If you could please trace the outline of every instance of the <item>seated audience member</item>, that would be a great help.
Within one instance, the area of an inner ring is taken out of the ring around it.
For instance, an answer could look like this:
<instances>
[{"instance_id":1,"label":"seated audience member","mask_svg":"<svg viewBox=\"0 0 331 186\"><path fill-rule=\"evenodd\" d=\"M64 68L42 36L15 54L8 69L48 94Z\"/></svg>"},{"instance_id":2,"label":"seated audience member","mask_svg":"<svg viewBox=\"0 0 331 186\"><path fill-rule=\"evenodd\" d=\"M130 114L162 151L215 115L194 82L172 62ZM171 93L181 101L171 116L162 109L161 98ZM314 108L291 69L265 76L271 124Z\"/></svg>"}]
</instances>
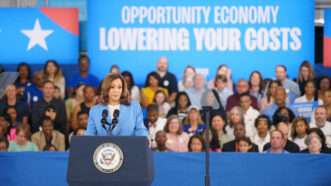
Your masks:
<instances>
[{"instance_id":1,"label":"seated audience member","mask_svg":"<svg viewBox=\"0 0 331 186\"><path fill-rule=\"evenodd\" d=\"M155 72L152 72L147 75L147 76L145 84L145 87L141 89L141 102L142 106L146 107L153 102L153 99L157 90L161 90L165 92L168 96L168 91L160 86L160 78L159 74Z\"/></svg>"},{"instance_id":2,"label":"seated audience member","mask_svg":"<svg viewBox=\"0 0 331 186\"><path fill-rule=\"evenodd\" d=\"M270 138L269 131L271 127L271 123L269 119L266 115L261 115L257 117L254 124L256 129L257 133L251 138L252 142L258 146L259 152L263 152L263 149L264 145L270 142Z\"/></svg>"},{"instance_id":3,"label":"seated audience member","mask_svg":"<svg viewBox=\"0 0 331 186\"><path fill-rule=\"evenodd\" d=\"M244 122L243 112L241 108L238 106L234 106L230 111L228 115L228 124L225 129L227 134L228 134L232 141L233 138L234 140L234 127L239 124L241 124L245 125Z\"/></svg>"},{"instance_id":4,"label":"seated audience member","mask_svg":"<svg viewBox=\"0 0 331 186\"><path fill-rule=\"evenodd\" d=\"M215 88L215 84L216 78L217 76L221 75L226 77L226 86L229 90L233 92L233 87L232 74L231 70L227 65L223 64L218 67L216 72L215 79L210 80L208 83L208 88L211 89Z\"/></svg>"},{"instance_id":5,"label":"seated audience member","mask_svg":"<svg viewBox=\"0 0 331 186\"><path fill-rule=\"evenodd\" d=\"M282 141L284 146L282 147L286 152L295 153L299 152L300 150L299 146L295 143L288 139L289 137L289 124L283 121L278 123L276 129L280 131L281 131L282 135ZM273 136L269 136L271 137L270 143L268 143L264 146L263 150L265 151L271 148L272 144L272 142ZM276 138L279 137L279 135L276 135Z\"/></svg>"},{"instance_id":6,"label":"seated audience member","mask_svg":"<svg viewBox=\"0 0 331 186\"><path fill-rule=\"evenodd\" d=\"M2 136L0 138L0 152L3 152L8 150L9 144L9 143L6 137Z\"/></svg>"},{"instance_id":7,"label":"seated audience member","mask_svg":"<svg viewBox=\"0 0 331 186\"><path fill-rule=\"evenodd\" d=\"M196 71L194 67L189 65L185 67L183 75L182 80L179 80L178 83L178 90L181 91L187 91L185 90L189 89L193 87L193 79L196 73Z\"/></svg>"},{"instance_id":8,"label":"seated audience member","mask_svg":"<svg viewBox=\"0 0 331 186\"><path fill-rule=\"evenodd\" d=\"M159 58L157 62L157 68L156 72L159 76L160 78L159 85L167 90L168 98L168 102L171 103L175 100L177 92L178 92L177 82L177 78L176 77L173 73L169 72L168 67L168 58L164 56L163 56Z\"/></svg>"},{"instance_id":9,"label":"seated audience member","mask_svg":"<svg viewBox=\"0 0 331 186\"><path fill-rule=\"evenodd\" d=\"M201 118L201 116L198 107L194 106L190 106L192 107L190 108L187 116L184 122L183 129L183 131L187 133L190 136L203 134L202 133L206 127Z\"/></svg>"},{"instance_id":10,"label":"seated audience member","mask_svg":"<svg viewBox=\"0 0 331 186\"><path fill-rule=\"evenodd\" d=\"M19 74L19 75L15 82L15 87L16 85L18 95L22 98L23 101L27 101L27 89L30 85L31 87L31 69L28 63L23 62L19 64L18 65L16 70Z\"/></svg>"},{"instance_id":11,"label":"seated audience member","mask_svg":"<svg viewBox=\"0 0 331 186\"><path fill-rule=\"evenodd\" d=\"M172 115L177 115L182 122L184 118L186 118L188 112L188 108L192 105L191 104L190 100L186 92L179 92L176 97L175 103L174 107L170 109L167 115L167 117L171 116Z\"/></svg>"},{"instance_id":12,"label":"seated audience member","mask_svg":"<svg viewBox=\"0 0 331 186\"><path fill-rule=\"evenodd\" d=\"M9 118L9 127L7 128L8 134L7 132L7 137L9 141L12 141L16 139L16 128L20 125L26 125L28 124L23 124L17 121L17 112L15 108L16 107L10 106L5 110L5 114L7 114Z\"/></svg>"},{"instance_id":13,"label":"seated audience member","mask_svg":"<svg viewBox=\"0 0 331 186\"><path fill-rule=\"evenodd\" d=\"M251 95L248 93L244 93L240 95L240 106L243 112L244 121L246 130L246 134L248 137L252 137L256 134L256 130L254 125L255 121L255 120L260 114L258 110L254 109L251 105L252 104Z\"/></svg>"},{"instance_id":14,"label":"seated audience member","mask_svg":"<svg viewBox=\"0 0 331 186\"><path fill-rule=\"evenodd\" d=\"M243 79L239 79L241 80L238 80L236 87L237 88L237 92L229 97L228 98L226 106L226 111L228 112L235 106L240 106L240 96L241 94L249 92L249 85L247 81ZM252 103L252 107L256 109L258 109L257 104L257 99L255 97L251 96Z\"/></svg>"},{"instance_id":15,"label":"seated audience member","mask_svg":"<svg viewBox=\"0 0 331 186\"><path fill-rule=\"evenodd\" d=\"M201 106L201 100L203 93L207 90L206 88L205 81L205 77L201 74L196 74L194 77L194 86L191 88L186 90L186 92L188 95L192 104L192 105L196 105L200 110Z\"/></svg>"},{"instance_id":16,"label":"seated audience member","mask_svg":"<svg viewBox=\"0 0 331 186\"><path fill-rule=\"evenodd\" d=\"M55 129L63 133L63 134L67 134L67 130L66 113L65 105L63 101L59 99L55 99L54 96L54 83L50 81L46 81L44 82L43 91L43 98L36 103L32 109L32 132L36 132L40 130L39 129L40 119L45 115L51 118L54 122L54 129Z\"/></svg>"},{"instance_id":17,"label":"seated audience member","mask_svg":"<svg viewBox=\"0 0 331 186\"><path fill-rule=\"evenodd\" d=\"M42 91L43 87L43 77L42 72L38 71L36 72L35 72L33 76L33 80L31 86L28 86L26 91L27 95L27 102L31 109L33 106L33 105L41 99L42 99L43 95Z\"/></svg>"},{"instance_id":18,"label":"seated audience member","mask_svg":"<svg viewBox=\"0 0 331 186\"><path fill-rule=\"evenodd\" d=\"M319 100L316 95L315 82L312 80L310 80L306 82L302 93L303 93L303 95L299 97L294 100L294 103L313 103L318 102L315 104L322 105L322 100Z\"/></svg>"},{"instance_id":19,"label":"seated audience member","mask_svg":"<svg viewBox=\"0 0 331 186\"><path fill-rule=\"evenodd\" d=\"M71 95L73 91L74 88L79 86L81 85L85 85L92 86L96 90L99 84L99 81L97 77L89 73L90 61L88 56L84 54L83 54L79 56L78 64L79 68L79 72L77 73L72 74L69 78L68 82L69 95Z\"/></svg>"},{"instance_id":20,"label":"seated audience member","mask_svg":"<svg viewBox=\"0 0 331 186\"><path fill-rule=\"evenodd\" d=\"M62 73L62 71L58 63L54 60L48 60L45 64L43 68L43 79L46 80L50 81L54 83L54 87L58 87L60 90L61 99L64 99L65 97L65 79Z\"/></svg>"},{"instance_id":21,"label":"seated audience member","mask_svg":"<svg viewBox=\"0 0 331 186\"><path fill-rule=\"evenodd\" d=\"M254 71L250 74L249 81L249 94L257 99L257 101L259 104L264 95L264 83L262 75L259 71Z\"/></svg>"},{"instance_id":22,"label":"seated audience member","mask_svg":"<svg viewBox=\"0 0 331 186\"><path fill-rule=\"evenodd\" d=\"M31 151L38 151L38 147L33 143L29 141L30 135L30 130L28 126L26 125L21 125L17 127L16 132L16 137L15 141L11 141L9 144L8 152L14 152Z\"/></svg>"},{"instance_id":23,"label":"seated audience member","mask_svg":"<svg viewBox=\"0 0 331 186\"><path fill-rule=\"evenodd\" d=\"M321 129L317 128L310 128L309 130L308 128L307 136L318 136L321 141L321 151L319 152L324 153L331 153L331 149L327 147L326 142L326 138L324 134ZM310 152L308 148L300 152L306 153Z\"/></svg>"},{"instance_id":24,"label":"seated audience member","mask_svg":"<svg viewBox=\"0 0 331 186\"><path fill-rule=\"evenodd\" d=\"M276 69L275 70L276 80L280 81L283 87L287 90L286 92L292 93L297 97L301 95L300 90L298 84L287 77L287 68L283 65L277 65Z\"/></svg>"},{"instance_id":25,"label":"seated audience member","mask_svg":"<svg viewBox=\"0 0 331 186\"><path fill-rule=\"evenodd\" d=\"M306 119L302 117L296 117L298 118L294 119L292 127L291 134L292 141L298 145L301 151L307 148L307 145L305 141L307 137L307 134L309 127L308 123Z\"/></svg>"},{"instance_id":26,"label":"seated audience member","mask_svg":"<svg viewBox=\"0 0 331 186\"><path fill-rule=\"evenodd\" d=\"M317 135L312 134L308 135L305 141L308 148L307 149L309 153L314 154L320 154L322 151L322 142L319 136Z\"/></svg>"},{"instance_id":27,"label":"seated audience member","mask_svg":"<svg viewBox=\"0 0 331 186\"><path fill-rule=\"evenodd\" d=\"M315 109L315 113L314 115L315 119L315 123L311 123L310 126L312 128L316 127L321 129L324 134L326 138L326 143L329 148L331 147L331 122L327 121L327 111L325 107L326 106L319 106Z\"/></svg>"},{"instance_id":28,"label":"seated audience member","mask_svg":"<svg viewBox=\"0 0 331 186\"><path fill-rule=\"evenodd\" d=\"M178 117L174 115L169 117L168 117L164 130L167 133L166 138L167 136L166 146L169 151L176 152L187 152L188 150L188 146L189 136L184 132L183 131L181 123Z\"/></svg>"},{"instance_id":29,"label":"seated audience member","mask_svg":"<svg viewBox=\"0 0 331 186\"><path fill-rule=\"evenodd\" d=\"M238 152L242 152L244 153L251 152L253 147L253 143L251 142L250 138L246 137L242 137L237 140L238 146L238 150L239 148Z\"/></svg>"},{"instance_id":30,"label":"seated audience member","mask_svg":"<svg viewBox=\"0 0 331 186\"><path fill-rule=\"evenodd\" d=\"M227 85L227 79L225 75L218 75L215 80L215 86L214 91L215 89L220 99L221 103L224 109L225 108L226 108L227 101L229 96L233 95L233 91L228 88Z\"/></svg>"},{"instance_id":31,"label":"seated audience member","mask_svg":"<svg viewBox=\"0 0 331 186\"><path fill-rule=\"evenodd\" d=\"M270 153L277 154L288 153L288 152L284 147L286 143L285 141L286 135L283 134L282 131L278 130L279 129L275 129L270 132L270 142L269 147L265 149L264 153Z\"/></svg>"},{"instance_id":32,"label":"seated audience member","mask_svg":"<svg viewBox=\"0 0 331 186\"><path fill-rule=\"evenodd\" d=\"M167 152L168 150L167 145L166 147L167 137L166 131L165 133L163 130L161 130L157 132L155 136L156 146L157 147L153 148L154 151L163 152Z\"/></svg>"},{"instance_id":33,"label":"seated audience member","mask_svg":"<svg viewBox=\"0 0 331 186\"><path fill-rule=\"evenodd\" d=\"M131 100L136 100L134 101L140 102L140 91L139 87L135 85L135 82L132 74L130 74L132 73L128 71L124 71L123 70L122 75L124 78L127 84L127 87L129 91Z\"/></svg>"},{"instance_id":34,"label":"seated audience member","mask_svg":"<svg viewBox=\"0 0 331 186\"><path fill-rule=\"evenodd\" d=\"M216 115L212 115L210 124L211 124L210 128L211 132L211 136L210 147L212 151L218 151L222 148L224 144L232 140L232 138L226 133L225 128L226 124L226 120L224 116L220 114L214 114Z\"/></svg>"},{"instance_id":35,"label":"seated audience member","mask_svg":"<svg viewBox=\"0 0 331 186\"><path fill-rule=\"evenodd\" d=\"M159 114L160 117L164 117L165 118L169 111L171 107L169 103L167 101L167 97L166 93L161 90L159 90L155 92L155 97L154 95L153 103L157 105L158 106Z\"/></svg>"},{"instance_id":36,"label":"seated audience member","mask_svg":"<svg viewBox=\"0 0 331 186\"><path fill-rule=\"evenodd\" d=\"M88 114L90 110L96 103L95 94L96 96L95 90L90 86L85 86L83 89L83 95L84 97L83 102L79 103L81 104L76 105L73 111L71 126L71 129L74 130L76 129L78 125L77 120L78 119L77 114L81 112L83 112Z\"/></svg>"},{"instance_id":37,"label":"seated audience member","mask_svg":"<svg viewBox=\"0 0 331 186\"><path fill-rule=\"evenodd\" d=\"M17 90L15 86L16 85L10 84L12 85L8 85L5 89L5 96L4 96L2 101L0 101L0 113L4 113L6 109L10 106L14 107L16 109L17 115L17 121L26 124L28 124L29 116L29 108L26 102L21 101L16 94Z\"/></svg>"},{"instance_id":38,"label":"seated audience member","mask_svg":"<svg viewBox=\"0 0 331 186\"><path fill-rule=\"evenodd\" d=\"M324 92L331 89L331 79L327 76L323 76L321 77L320 77L317 83L318 97L320 99L322 99L324 96Z\"/></svg>"},{"instance_id":39,"label":"seated audience member","mask_svg":"<svg viewBox=\"0 0 331 186\"><path fill-rule=\"evenodd\" d=\"M273 103L267 107L263 110L262 109L262 113L266 115L271 119L277 109L281 107L286 107L290 108L289 102L288 104L287 101L287 95L286 91L284 87L277 87L276 90L274 103Z\"/></svg>"},{"instance_id":40,"label":"seated audience member","mask_svg":"<svg viewBox=\"0 0 331 186\"><path fill-rule=\"evenodd\" d=\"M229 142L224 144L223 147L222 151L225 152L239 152L239 147L238 140L241 138L245 137L245 129L244 124L238 124L234 126L234 133L235 139ZM252 148L251 148L250 152L258 152L258 146L254 144L252 144Z\"/></svg>"},{"instance_id":41,"label":"seated audience member","mask_svg":"<svg viewBox=\"0 0 331 186\"><path fill-rule=\"evenodd\" d=\"M203 152L207 149L206 148L205 142L202 136L198 135L193 135L192 137L191 135L189 142L188 141L188 146L189 152Z\"/></svg>"},{"instance_id":42,"label":"seated audience member","mask_svg":"<svg viewBox=\"0 0 331 186\"><path fill-rule=\"evenodd\" d=\"M147 108L147 120L145 120L145 124L147 129L148 129L148 137L151 149L152 148L156 148L155 136L158 131L163 130L165 125L167 121L165 118L159 116L159 112L158 107L156 104L150 104Z\"/></svg>"},{"instance_id":43,"label":"seated audience member","mask_svg":"<svg viewBox=\"0 0 331 186\"><path fill-rule=\"evenodd\" d=\"M276 93L277 87L281 87L281 85L279 81L274 80L270 80L267 84L266 91L264 96L260 101L259 105L259 109L262 111L266 108L273 104L276 96Z\"/></svg>"},{"instance_id":44,"label":"seated audience member","mask_svg":"<svg viewBox=\"0 0 331 186\"><path fill-rule=\"evenodd\" d=\"M201 104L202 108L200 110L201 116L203 121L206 123L207 118L207 113L208 111L210 115L219 114L226 116L226 113L224 108L221 103L221 101L216 91L214 90L206 90L203 94L201 98Z\"/></svg>"},{"instance_id":45,"label":"seated audience member","mask_svg":"<svg viewBox=\"0 0 331 186\"><path fill-rule=\"evenodd\" d=\"M315 79L314 69L313 68L309 62L310 61L303 61L300 66L299 68L299 72L296 81L298 83L301 94L302 96L305 88L305 86L308 81L314 81Z\"/></svg>"},{"instance_id":46,"label":"seated audience member","mask_svg":"<svg viewBox=\"0 0 331 186\"><path fill-rule=\"evenodd\" d=\"M41 119L41 124L42 131L37 132L33 134L31 138L33 143L37 145L38 148L41 152L47 146L51 145L55 146L57 150L62 151L66 150L65 149L65 139L63 134L56 130L54 130L53 121L48 117L43 117L45 118Z\"/></svg>"}]
</instances>

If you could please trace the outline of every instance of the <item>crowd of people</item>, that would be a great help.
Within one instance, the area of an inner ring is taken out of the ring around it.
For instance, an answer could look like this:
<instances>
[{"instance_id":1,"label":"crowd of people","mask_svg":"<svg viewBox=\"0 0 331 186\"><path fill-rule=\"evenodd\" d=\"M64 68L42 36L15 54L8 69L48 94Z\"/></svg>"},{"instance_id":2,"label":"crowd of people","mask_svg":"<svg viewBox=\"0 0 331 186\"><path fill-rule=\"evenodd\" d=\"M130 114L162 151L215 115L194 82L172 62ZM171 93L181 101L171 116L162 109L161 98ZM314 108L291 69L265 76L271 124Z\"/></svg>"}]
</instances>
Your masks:
<instances>
[{"instance_id":1,"label":"crowd of people","mask_svg":"<svg viewBox=\"0 0 331 186\"><path fill-rule=\"evenodd\" d=\"M219 66L215 75L211 80L207 80L205 76L196 72L195 66L186 66L180 80L168 70L168 58L160 57L156 63L156 70L147 74L144 86L139 86L135 83L133 74L129 71L123 71L116 65L112 65L109 74L120 74L125 79L130 96L130 100L139 102L144 114L144 124L148 131L148 137L151 149L161 152L201 152L206 150L214 152L249 152L272 153L331 153L331 79L325 76L320 77L315 74L311 64L307 61L302 62L298 70L298 76L294 79L288 79L286 65L276 65L274 78L263 78L260 71L252 71L248 79L233 80L231 70L228 66L223 64ZM78 62L79 73L64 77L59 64L53 60L48 60L41 71L32 72L28 63L18 64L17 71L19 75L15 83L8 85L5 89L5 93L0 102L0 150L13 152L24 151L63 151L70 148L70 140L72 136L80 136L85 134L89 119L90 109L95 105L104 101L101 92L103 82L89 72L90 61L87 55L81 55ZM206 124L210 124L210 129L206 130ZM205 137L208 132L209 138Z\"/></svg>"}]
</instances>

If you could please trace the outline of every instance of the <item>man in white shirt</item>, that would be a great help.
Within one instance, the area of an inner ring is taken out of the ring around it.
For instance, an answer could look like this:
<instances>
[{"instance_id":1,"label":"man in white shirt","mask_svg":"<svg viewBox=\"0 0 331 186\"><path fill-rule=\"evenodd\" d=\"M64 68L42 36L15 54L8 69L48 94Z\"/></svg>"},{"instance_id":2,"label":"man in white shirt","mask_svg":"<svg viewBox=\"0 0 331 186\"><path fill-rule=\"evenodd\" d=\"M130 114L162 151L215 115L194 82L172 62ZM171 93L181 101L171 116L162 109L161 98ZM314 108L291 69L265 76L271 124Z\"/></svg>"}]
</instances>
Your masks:
<instances>
[{"instance_id":1,"label":"man in white shirt","mask_svg":"<svg viewBox=\"0 0 331 186\"><path fill-rule=\"evenodd\" d=\"M327 111L325 107L326 106L318 106L315 110L315 123L311 123L311 127L316 127L321 129L324 134L326 138L326 142L328 147L330 148L331 146L331 122L328 122L327 119Z\"/></svg>"},{"instance_id":2,"label":"man in white shirt","mask_svg":"<svg viewBox=\"0 0 331 186\"><path fill-rule=\"evenodd\" d=\"M203 94L206 90L205 77L201 74L196 74L194 77L194 87L187 90L186 91L186 92L188 95L192 105L196 105L200 110L201 108L201 99Z\"/></svg>"},{"instance_id":3,"label":"man in white shirt","mask_svg":"<svg viewBox=\"0 0 331 186\"><path fill-rule=\"evenodd\" d=\"M246 135L251 138L252 137L256 134L255 121L256 118L260 115L259 111L258 111L251 106L252 102L251 97L249 93L244 93L240 95L240 105L244 113L244 120L246 132Z\"/></svg>"},{"instance_id":4,"label":"man in white shirt","mask_svg":"<svg viewBox=\"0 0 331 186\"><path fill-rule=\"evenodd\" d=\"M148 129L148 137L151 149L152 148L156 148L157 145L155 140L155 136L158 131L163 130L167 120L165 118L159 117L159 115L158 106L154 104L150 104L147 108L147 113L148 111L147 117L147 121L145 121L145 124Z\"/></svg>"}]
</instances>

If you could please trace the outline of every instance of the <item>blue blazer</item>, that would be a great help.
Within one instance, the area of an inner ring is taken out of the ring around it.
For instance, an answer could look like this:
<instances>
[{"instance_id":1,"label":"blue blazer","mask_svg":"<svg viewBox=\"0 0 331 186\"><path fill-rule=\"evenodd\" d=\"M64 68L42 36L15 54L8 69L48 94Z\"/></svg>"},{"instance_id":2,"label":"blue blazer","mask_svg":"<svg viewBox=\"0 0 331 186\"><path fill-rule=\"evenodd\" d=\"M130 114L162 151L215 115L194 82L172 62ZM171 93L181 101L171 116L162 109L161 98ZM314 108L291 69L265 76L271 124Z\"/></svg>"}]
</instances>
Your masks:
<instances>
[{"instance_id":1,"label":"blue blazer","mask_svg":"<svg viewBox=\"0 0 331 186\"><path fill-rule=\"evenodd\" d=\"M111 135L116 136L147 136L148 133L143 121L143 115L142 110L138 102L134 101L131 101L130 105L126 105L122 104L120 106L120 113L118 118L118 122L115 128L112 130ZM102 113L104 109L108 109L106 104L99 104L92 107L89 114L87 129L84 135L101 136L105 136L109 135L106 130L102 126L101 121L102 117ZM107 120L110 124L113 117L108 114ZM110 126L106 125L107 131Z\"/></svg>"}]
</instances>

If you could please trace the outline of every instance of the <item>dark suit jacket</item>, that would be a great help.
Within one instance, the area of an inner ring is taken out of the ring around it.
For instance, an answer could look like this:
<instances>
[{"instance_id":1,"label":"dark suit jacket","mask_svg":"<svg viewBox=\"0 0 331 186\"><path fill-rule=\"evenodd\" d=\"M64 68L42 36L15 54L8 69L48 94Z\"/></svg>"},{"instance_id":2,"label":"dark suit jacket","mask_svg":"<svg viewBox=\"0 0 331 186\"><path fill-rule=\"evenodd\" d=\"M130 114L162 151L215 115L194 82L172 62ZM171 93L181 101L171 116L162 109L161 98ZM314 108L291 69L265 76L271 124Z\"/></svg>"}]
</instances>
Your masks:
<instances>
[{"instance_id":1,"label":"dark suit jacket","mask_svg":"<svg viewBox=\"0 0 331 186\"><path fill-rule=\"evenodd\" d=\"M222 151L225 152L236 152L236 140L233 140L229 142L224 144L223 147ZM258 151L258 147L257 145L253 143L252 146L251 150L248 152L260 152Z\"/></svg>"}]
</instances>

